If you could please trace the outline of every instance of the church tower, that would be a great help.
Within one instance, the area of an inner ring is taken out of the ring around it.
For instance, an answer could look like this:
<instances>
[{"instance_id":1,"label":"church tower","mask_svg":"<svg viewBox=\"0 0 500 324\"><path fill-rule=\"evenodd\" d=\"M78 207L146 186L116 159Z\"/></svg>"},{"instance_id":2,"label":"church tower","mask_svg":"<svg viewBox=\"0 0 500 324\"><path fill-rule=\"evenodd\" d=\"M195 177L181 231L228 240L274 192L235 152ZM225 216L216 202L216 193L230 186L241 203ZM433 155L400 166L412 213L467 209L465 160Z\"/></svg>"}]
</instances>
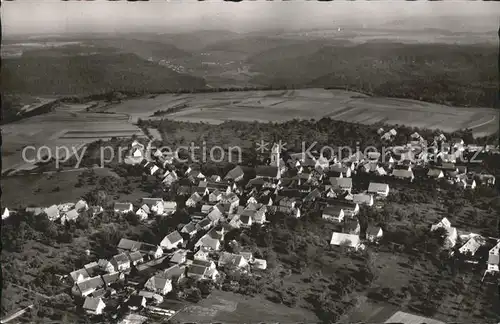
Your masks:
<instances>
[{"instance_id":1,"label":"church tower","mask_svg":"<svg viewBox=\"0 0 500 324\"><path fill-rule=\"evenodd\" d=\"M282 166L281 159L281 147L279 144L275 143L274 142L272 149L271 148L271 152L270 161L271 159L270 165L273 166L277 167L278 170L277 175L277 179L280 179L281 175L281 170Z\"/></svg>"}]
</instances>

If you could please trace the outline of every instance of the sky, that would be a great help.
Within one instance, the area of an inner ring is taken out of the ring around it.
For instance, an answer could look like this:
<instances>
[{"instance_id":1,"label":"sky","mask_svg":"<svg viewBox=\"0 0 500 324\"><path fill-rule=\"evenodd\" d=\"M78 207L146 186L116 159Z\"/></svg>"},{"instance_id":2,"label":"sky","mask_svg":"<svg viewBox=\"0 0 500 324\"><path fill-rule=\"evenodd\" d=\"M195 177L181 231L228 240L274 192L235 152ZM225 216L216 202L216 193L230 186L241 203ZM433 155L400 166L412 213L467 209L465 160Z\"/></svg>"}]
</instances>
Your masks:
<instances>
[{"instance_id":1,"label":"sky","mask_svg":"<svg viewBox=\"0 0 500 324\"><path fill-rule=\"evenodd\" d=\"M197 2L186 0L152 0L148 2L130 2L122 1L112 2L101 0L90 2L81 1L39 0L17 0L10 2L3 2L1 7L2 29L4 35L23 34L55 34L83 32L157 31L162 32L172 32L205 29L225 29L240 32L254 31L271 28L276 29L333 28L346 24L391 27L392 22L396 20L403 22L405 28L431 27L435 28L458 29L468 31L496 31L500 23L500 3L477 1L453 1L435 2L421 1L409 2L401 0L361 1L344 1L331 2L303 1L272 2L261 0L235 3L212 0L205 2Z\"/></svg>"}]
</instances>

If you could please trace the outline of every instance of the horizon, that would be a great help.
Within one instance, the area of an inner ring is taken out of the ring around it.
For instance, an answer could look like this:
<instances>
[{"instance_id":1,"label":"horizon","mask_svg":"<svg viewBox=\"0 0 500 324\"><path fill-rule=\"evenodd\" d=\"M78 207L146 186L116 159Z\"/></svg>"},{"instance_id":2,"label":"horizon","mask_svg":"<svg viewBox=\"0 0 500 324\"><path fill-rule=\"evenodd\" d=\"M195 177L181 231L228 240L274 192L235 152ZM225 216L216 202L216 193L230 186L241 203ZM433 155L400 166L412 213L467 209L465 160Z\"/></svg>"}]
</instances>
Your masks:
<instances>
[{"instance_id":1,"label":"horizon","mask_svg":"<svg viewBox=\"0 0 500 324\"><path fill-rule=\"evenodd\" d=\"M245 33L272 30L286 30L295 31L308 29L357 28L408 30L421 30L430 28L461 32L497 32L500 20L496 13L499 5L493 2L347 2L340 3L306 2L256 2L226 3L198 2L179 3L160 1L142 2L56 2L46 0L39 2L26 1L20 2L4 2L2 12L3 36L16 36L50 34L66 35L88 33L117 33L128 32L177 33L207 30L221 30Z\"/></svg>"}]
</instances>

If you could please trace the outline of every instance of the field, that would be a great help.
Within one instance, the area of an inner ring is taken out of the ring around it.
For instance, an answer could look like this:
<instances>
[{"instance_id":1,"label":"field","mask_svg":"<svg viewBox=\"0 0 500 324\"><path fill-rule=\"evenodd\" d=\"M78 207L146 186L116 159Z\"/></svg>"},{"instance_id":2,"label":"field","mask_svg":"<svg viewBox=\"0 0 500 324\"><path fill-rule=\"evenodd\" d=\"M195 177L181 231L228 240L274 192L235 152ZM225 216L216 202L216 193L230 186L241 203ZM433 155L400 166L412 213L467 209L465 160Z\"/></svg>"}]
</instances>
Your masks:
<instances>
[{"instance_id":1,"label":"field","mask_svg":"<svg viewBox=\"0 0 500 324\"><path fill-rule=\"evenodd\" d=\"M107 140L113 137L129 137L133 135L144 136L144 134L138 127L131 124L127 115L123 114L106 114L92 113L81 111L87 106L81 105L65 105L52 112L36 116L2 126L3 139L2 148L3 157L2 174L8 170L28 170L34 168L33 164L24 160L22 156L23 148L30 145L39 148L46 145L50 150L53 157L58 147L67 147L71 154L76 152L86 144L99 140ZM26 158L31 160L36 156L32 149L26 152ZM44 151L40 154L46 155L48 151ZM65 151L61 149L61 154Z\"/></svg>"},{"instance_id":2,"label":"field","mask_svg":"<svg viewBox=\"0 0 500 324\"><path fill-rule=\"evenodd\" d=\"M133 120L138 118L147 119L156 111L170 108L182 103L187 105L186 109L160 117L181 121L220 123L228 120L272 122L280 122L293 119L304 119L328 117L349 122L366 124L383 123L395 125L400 124L417 127L439 129L448 132L466 128L471 128L476 136L483 136L491 134L498 130L498 114L494 109L486 108L459 108L430 103L404 99L371 97L353 92L337 90L309 89L302 90L274 91L257 91L178 95L161 95L148 99L134 99L109 107L106 112L130 114Z\"/></svg>"},{"instance_id":3,"label":"field","mask_svg":"<svg viewBox=\"0 0 500 324\"><path fill-rule=\"evenodd\" d=\"M208 298L193 306L189 306L178 314L174 320L183 323L189 322L206 323L220 322L231 323L249 323L270 322L293 323L305 322L314 323L318 321L314 314L306 310L298 308L291 308L268 301L261 297L246 297L242 295L215 290Z\"/></svg>"}]
</instances>

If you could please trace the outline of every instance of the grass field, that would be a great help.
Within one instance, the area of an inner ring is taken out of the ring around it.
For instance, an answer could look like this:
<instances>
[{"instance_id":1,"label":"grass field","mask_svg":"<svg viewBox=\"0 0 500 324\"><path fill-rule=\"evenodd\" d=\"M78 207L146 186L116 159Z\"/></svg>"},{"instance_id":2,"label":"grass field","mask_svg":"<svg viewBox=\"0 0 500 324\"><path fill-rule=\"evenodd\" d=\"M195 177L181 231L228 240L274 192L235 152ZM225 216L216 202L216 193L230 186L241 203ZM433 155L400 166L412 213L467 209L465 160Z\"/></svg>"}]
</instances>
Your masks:
<instances>
[{"instance_id":1,"label":"grass field","mask_svg":"<svg viewBox=\"0 0 500 324\"><path fill-rule=\"evenodd\" d=\"M70 151L77 150L86 144L99 140L107 140L114 136L119 137L144 136L143 132L129 121L129 116L125 114L106 114L87 112L77 112L82 106L69 107L65 105L63 109L29 118L2 126L3 141L2 146L3 154L2 173L8 170L19 169L30 169L33 164L23 160L22 153L24 147L33 146L38 149L43 146L49 147L53 157L57 147L67 147ZM34 155L33 151L29 151L26 155L31 160Z\"/></svg>"},{"instance_id":2,"label":"grass field","mask_svg":"<svg viewBox=\"0 0 500 324\"><path fill-rule=\"evenodd\" d=\"M193 306L189 306L178 314L175 318L176 321L183 323L189 322L206 323L220 322L231 323L257 323L262 322L297 323L301 322L314 323L318 321L316 317L312 312L299 308L292 308L268 301L261 297L247 297L229 292L215 290L208 298Z\"/></svg>"},{"instance_id":3,"label":"grass field","mask_svg":"<svg viewBox=\"0 0 500 324\"><path fill-rule=\"evenodd\" d=\"M110 112L131 114L132 118L147 119L154 111L167 109L181 102L187 104L186 108L180 111L162 116L165 118L182 121L218 123L228 120L275 122L290 120L295 118L304 119L328 117L349 122L368 124L380 123L393 124L401 124L418 127L439 129L449 132L470 127L477 136L488 135L498 130L498 113L494 109L486 108L459 108L412 100L389 98L369 97L358 93L338 90L308 89L284 91L257 91L178 95L159 95L152 99L136 99L112 106L106 111Z\"/></svg>"}]
</instances>

